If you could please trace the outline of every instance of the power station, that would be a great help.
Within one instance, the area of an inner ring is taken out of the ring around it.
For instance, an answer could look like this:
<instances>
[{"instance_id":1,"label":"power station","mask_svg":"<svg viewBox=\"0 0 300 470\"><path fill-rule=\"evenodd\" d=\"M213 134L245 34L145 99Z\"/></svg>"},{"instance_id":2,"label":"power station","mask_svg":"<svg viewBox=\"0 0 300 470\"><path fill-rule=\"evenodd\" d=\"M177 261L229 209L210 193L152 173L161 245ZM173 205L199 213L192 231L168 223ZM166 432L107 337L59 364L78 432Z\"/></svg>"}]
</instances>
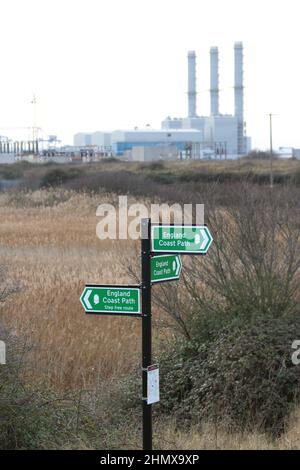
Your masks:
<instances>
[{"instance_id":1,"label":"power station","mask_svg":"<svg viewBox=\"0 0 300 470\"><path fill-rule=\"evenodd\" d=\"M251 149L251 139L247 137L244 115L243 46L242 42L235 42L234 47L234 114L221 114L219 103L220 92L219 83L219 51L217 47L210 47L210 116L199 115L197 111L197 64L195 51L189 51L187 55L187 116L183 118L166 118L161 124L161 129L152 129L149 125L144 129L116 130L112 132L102 131L85 133L81 132L74 135L73 147L68 146L57 148L51 136L44 140L33 136L32 141L25 142L14 142L0 135L0 153L1 159L30 158L48 157L51 150L51 157L65 157L68 161L73 158L100 158L113 155L122 156L126 159L133 160L208 158L237 158L247 154ZM48 144L48 148L45 152L41 146L44 141ZM32 104L36 104L35 96Z\"/></svg>"},{"instance_id":2,"label":"power station","mask_svg":"<svg viewBox=\"0 0 300 470\"><path fill-rule=\"evenodd\" d=\"M74 136L74 146L85 146L97 145L101 148L109 146L114 154L118 156L124 155L130 159L140 158L140 154L147 155L147 159L156 158L164 158L168 154L174 158L174 148L177 148L177 157L190 158L235 158L247 154L251 149L251 139L246 136L244 116L243 52L243 46L242 42L235 42L234 47L234 115L221 114L219 108L219 52L217 47L210 47L210 116L202 116L197 114L197 89L196 56L195 51L189 51L187 56L188 62L187 74L188 80L187 103L187 118L166 118L161 124L161 129L153 129L149 127L145 129L119 130L111 132L79 133ZM172 151L157 152L157 148L162 149L170 148ZM147 149L147 152L141 152L141 149ZM151 156L150 148L154 151ZM138 146L140 151L135 150Z\"/></svg>"},{"instance_id":3,"label":"power station","mask_svg":"<svg viewBox=\"0 0 300 470\"><path fill-rule=\"evenodd\" d=\"M234 46L234 115L221 115L219 109L219 52L217 47L210 47L210 116L198 116L197 111L196 60L196 55L195 51L188 51L188 103L187 101L188 114L187 118L173 119L169 117L162 122L162 128L167 129L196 129L202 132L203 138L201 144L204 149L214 151L216 147L221 149L222 142L225 146L227 156L236 157L247 154L251 149L250 138L246 136L244 116L244 95L243 72L243 44L237 41Z\"/></svg>"}]
</instances>

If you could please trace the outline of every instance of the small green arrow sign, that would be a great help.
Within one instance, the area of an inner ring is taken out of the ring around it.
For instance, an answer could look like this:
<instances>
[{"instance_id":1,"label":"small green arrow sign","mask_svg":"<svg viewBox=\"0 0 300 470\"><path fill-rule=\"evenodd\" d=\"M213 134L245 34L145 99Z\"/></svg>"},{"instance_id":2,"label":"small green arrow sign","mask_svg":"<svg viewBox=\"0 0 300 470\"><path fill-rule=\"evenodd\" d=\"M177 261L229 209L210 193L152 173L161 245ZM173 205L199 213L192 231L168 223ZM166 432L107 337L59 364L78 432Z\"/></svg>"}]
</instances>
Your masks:
<instances>
[{"instance_id":1,"label":"small green arrow sign","mask_svg":"<svg viewBox=\"0 0 300 470\"><path fill-rule=\"evenodd\" d=\"M175 253L198 254L206 254L213 240L209 230L205 225L200 225L196 226L190 225L151 225L151 251L154 252Z\"/></svg>"},{"instance_id":2,"label":"small green arrow sign","mask_svg":"<svg viewBox=\"0 0 300 470\"><path fill-rule=\"evenodd\" d=\"M80 298L81 303L87 313L102 314L115 314L135 316L133 315L141 316L140 287L115 286L101 285L86 285L84 290Z\"/></svg>"},{"instance_id":3,"label":"small green arrow sign","mask_svg":"<svg viewBox=\"0 0 300 470\"><path fill-rule=\"evenodd\" d=\"M151 282L154 283L174 280L178 280L180 277L182 266L181 260L179 255L162 255L156 256L151 258Z\"/></svg>"}]
</instances>

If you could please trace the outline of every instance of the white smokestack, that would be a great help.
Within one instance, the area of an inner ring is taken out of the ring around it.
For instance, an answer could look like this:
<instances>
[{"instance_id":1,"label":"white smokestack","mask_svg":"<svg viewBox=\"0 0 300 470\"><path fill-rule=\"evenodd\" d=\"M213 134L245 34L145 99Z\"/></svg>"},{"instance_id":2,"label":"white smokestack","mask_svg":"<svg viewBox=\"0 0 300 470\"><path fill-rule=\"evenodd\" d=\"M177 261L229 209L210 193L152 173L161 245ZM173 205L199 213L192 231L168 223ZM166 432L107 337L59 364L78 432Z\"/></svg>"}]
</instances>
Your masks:
<instances>
[{"instance_id":1,"label":"white smokestack","mask_svg":"<svg viewBox=\"0 0 300 470\"><path fill-rule=\"evenodd\" d=\"M196 62L196 56L195 51L189 51L188 54L188 117L196 117Z\"/></svg>"},{"instance_id":2,"label":"white smokestack","mask_svg":"<svg viewBox=\"0 0 300 470\"><path fill-rule=\"evenodd\" d=\"M210 52L210 101L211 115L219 115L219 64L218 47L211 47Z\"/></svg>"},{"instance_id":3,"label":"white smokestack","mask_svg":"<svg viewBox=\"0 0 300 470\"><path fill-rule=\"evenodd\" d=\"M243 101L244 99L243 92L244 94L243 75L243 46L242 42L236 42L234 46L234 52L235 74L234 94L235 108L235 115L237 119L238 131L237 151L238 155L243 155L245 152L245 147L244 124L244 105Z\"/></svg>"},{"instance_id":4,"label":"white smokestack","mask_svg":"<svg viewBox=\"0 0 300 470\"><path fill-rule=\"evenodd\" d=\"M244 112L243 105L243 88L244 90L243 83L243 46L242 42L236 42L234 46L235 80L234 88L235 104L235 116L239 118L243 121L243 116Z\"/></svg>"}]
</instances>

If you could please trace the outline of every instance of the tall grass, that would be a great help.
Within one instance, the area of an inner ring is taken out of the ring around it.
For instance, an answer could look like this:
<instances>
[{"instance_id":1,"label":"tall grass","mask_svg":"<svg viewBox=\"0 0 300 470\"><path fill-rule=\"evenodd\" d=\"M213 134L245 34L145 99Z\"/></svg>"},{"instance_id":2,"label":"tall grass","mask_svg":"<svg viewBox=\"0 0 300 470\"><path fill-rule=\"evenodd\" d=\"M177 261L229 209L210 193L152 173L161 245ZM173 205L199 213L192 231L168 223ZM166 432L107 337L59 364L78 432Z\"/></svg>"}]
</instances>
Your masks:
<instances>
[{"instance_id":1,"label":"tall grass","mask_svg":"<svg viewBox=\"0 0 300 470\"><path fill-rule=\"evenodd\" d=\"M124 257L131 259L138 268L138 244L133 241L100 241L96 236L96 208L102 202L117 203L116 195L103 192L96 194L59 189L17 193L0 193L0 265L5 265L12 280L20 282L20 291L6 300L5 304L0 304L0 315L5 325L16 338L26 337L33 346L30 352L31 369L29 378L35 384L47 384L58 390L98 389L100 383L104 389L109 381L136 368L140 362L140 341L141 325L139 319L130 318L86 316L78 299L86 283L128 283L130 279ZM193 429L189 432L175 430L172 422L164 423L157 421L155 431L156 447L161 448L292 448L300 446L299 416L288 432L277 441L271 442L258 432L241 435L228 435L225 429L216 429L208 425L204 430ZM163 314L157 307L154 311L154 351L159 348L170 330L160 328L165 325ZM130 444L121 427L118 435L105 437L108 446L125 448ZM140 446L140 434L137 423L133 419L130 431L135 447ZM202 203L200 191L194 198Z\"/></svg>"},{"instance_id":2,"label":"tall grass","mask_svg":"<svg viewBox=\"0 0 300 470\"><path fill-rule=\"evenodd\" d=\"M35 346L32 352L36 374L52 384L61 387L88 386L95 384L97 377L107 377L113 374L125 373L137 362L140 349L140 319L112 317L86 316L78 299L86 283L126 283L129 279L119 263L125 249L128 254L134 247L134 242L99 241L96 237L96 225L98 221L95 215L98 203L110 200L107 196L101 199L94 197L72 193L67 200L63 191L61 201L54 205L45 205L51 198L51 192L37 192L25 197L25 203L23 207L13 199L9 202L6 195L0 196L0 237L1 241L0 250L1 263L9 268L10 278L21 281L21 293L7 300L6 304L0 306L2 318L7 326L14 329L16 335L26 335Z\"/></svg>"}]
</instances>

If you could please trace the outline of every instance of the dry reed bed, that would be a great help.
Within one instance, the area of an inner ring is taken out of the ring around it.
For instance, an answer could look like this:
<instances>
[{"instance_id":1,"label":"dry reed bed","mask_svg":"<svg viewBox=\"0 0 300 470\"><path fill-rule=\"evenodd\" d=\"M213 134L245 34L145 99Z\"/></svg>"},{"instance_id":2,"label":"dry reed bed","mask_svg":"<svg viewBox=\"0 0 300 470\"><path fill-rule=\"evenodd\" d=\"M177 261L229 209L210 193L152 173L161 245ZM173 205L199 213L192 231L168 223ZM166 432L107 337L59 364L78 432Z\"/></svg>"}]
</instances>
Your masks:
<instances>
[{"instance_id":1,"label":"dry reed bed","mask_svg":"<svg viewBox=\"0 0 300 470\"><path fill-rule=\"evenodd\" d=\"M140 324L139 319L112 317L85 316L79 300L85 282L124 283L129 281L126 269L122 264L123 254L135 256L134 241L100 241L96 236L96 225L99 219L95 215L98 204L102 202L114 202L114 198L110 196L97 197L74 193L66 200L53 206L43 204L44 192L31 194L31 203L37 206L20 207L7 199L6 195L0 195L0 262L8 267L10 277L22 283L22 291L9 299L5 307L1 306L1 313L7 325L14 328L16 334L24 334L34 346L33 353L34 367L41 379L61 387L92 386L99 375L104 377L121 372L125 373L139 361L140 345Z\"/></svg>"},{"instance_id":2,"label":"dry reed bed","mask_svg":"<svg viewBox=\"0 0 300 470\"><path fill-rule=\"evenodd\" d=\"M195 449L210 450L298 450L300 447L300 412L297 411L287 432L278 439L274 440L259 431L255 431L239 433L229 433L224 425L214 425L207 423L200 429L192 429L188 432L179 431L175 431L172 422L163 423L159 423L156 429L155 442L158 449L168 449L191 450Z\"/></svg>"},{"instance_id":3,"label":"dry reed bed","mask_svg":"<svg viewBox=\"0 0 300 470\"><path fill-rule=\"evenodd\" d=\"M32 357L36 379L50 383L59 388L78 387L93 387L98 377L108 377L127 372L140 361L140 323L138 319L127 318L86 316L79 302L79 297L85 282L125 283L129 281L124 259L137 257L138 245L132 241L100 241L96 236L96 208L101 202L117 203L117 196L104 194L97 196L67 192L36 191L25 196L0 194L0 263L8 266L10 277L22 282L22 291L10 298L4 306L0 304L0 312L7 325L14 329L15 335L25 335L34 346ZM274 443L259 433L247 433L239 435L229 435L224 429L207 426L200 432L195 429L188 433L175 431L172 422L156 424L154 434L157 448L174 449L260 449L294 449L300 447L300 417L299 413L286 434ZM136 449L140 444L140 436L136 436L136 442L131 443ZM154 339L159 347L159 337L156 329Z\"/></svg>"}]
</instances>

